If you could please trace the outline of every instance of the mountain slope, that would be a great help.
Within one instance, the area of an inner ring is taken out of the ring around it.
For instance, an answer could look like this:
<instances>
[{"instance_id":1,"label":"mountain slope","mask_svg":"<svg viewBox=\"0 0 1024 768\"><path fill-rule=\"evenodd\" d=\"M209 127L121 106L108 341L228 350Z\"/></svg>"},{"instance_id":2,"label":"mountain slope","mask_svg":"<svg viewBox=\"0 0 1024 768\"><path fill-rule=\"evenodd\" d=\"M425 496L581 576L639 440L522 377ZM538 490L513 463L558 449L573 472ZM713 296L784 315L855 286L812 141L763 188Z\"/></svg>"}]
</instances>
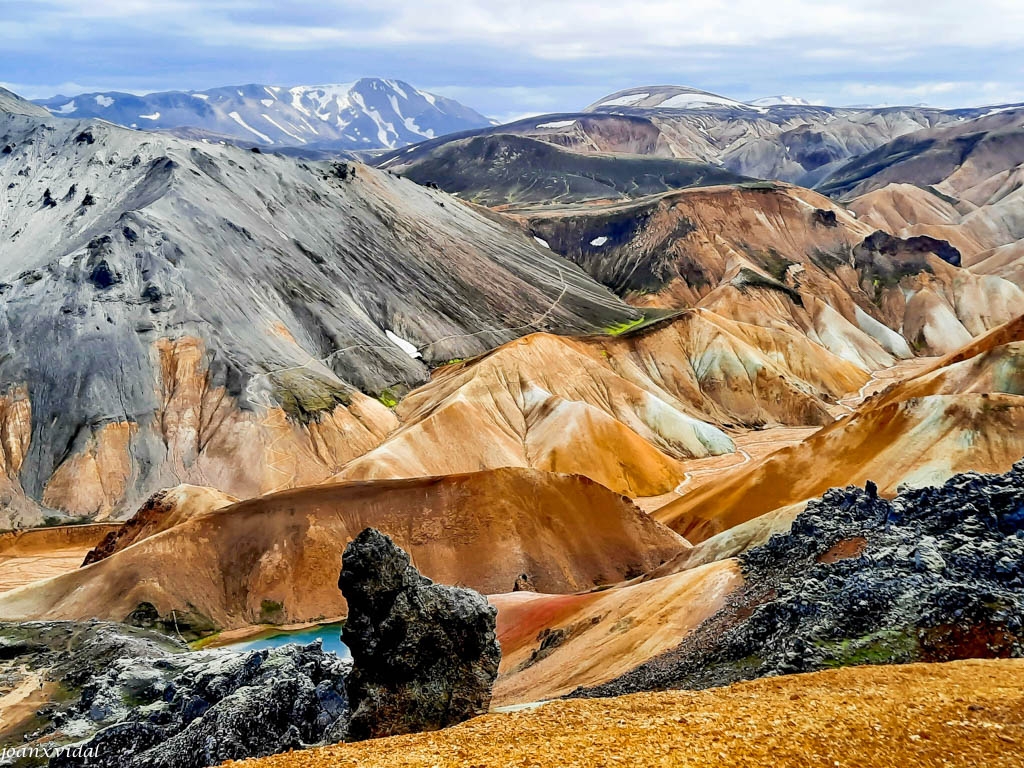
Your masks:
<instances>
[{"instance_id":1,"label":"mountain slope","mask_svg":"<svg viewBox=\"0 0 1024 768\"><path fill-rule=\"evenodd\" d=\"M137 96L117 92L81 94L72 98L62 96L36 101L56 115L78 118L99 118L124 126L148 130L189 128L232 137L244 142L266 146L298 146L356 150L394 148L444 134L492 125L488 119L453 100L421 91L402 81L366 77L352 84L284 87L255 84L215 88L204 91L173 91Z\"/></svg>"},{"instance_id":2,"label":"mountain slope","mask_svg":"<svg viewBox=\"0 0 1024 768\"><path fill-rule=\"evenodd\" d=\"M688 494L652 513L655 518L669 525L695 543L757 517L823 493L827 488L875 482L881 494L893 495L902 483L919 486L942 482L955 473L971 470L1004 472L1024 453L1024 385L1019 374L1024 362L1024 324L1018 319L977 339L928 370L868 399L851 415L827 427L800 444L771 455L762 460L723 474L716 482Z\"/></svg>"},{"instance_id":3,"label":"mountain slope","mask_svg":"<svg viewBox=\"0 0 1024 768\"><path fill-rule=\"evenodd\" d=\"M655 522L624 498L584 478L513 468L413 480L322 485L283 492L200 513L79 570L0 595L0 617L103 618L158 621L170 632L174 621L191 623L196 631L244 627L263 622L286 624L345 616L347 606L337 586L341 552L348 541L370 525L392 536L426 575L444 584L462 584L486 593L509 592L522 575L538 590L561 593L578 591L636 576L672 557L687 546L683 539Z\"/></svg>"},{"instance_id":4,"label":"mountain slope","mask_svg":"<svg viewBox=\"0 0 1024 768\"><path fill-rule=\"evenodd\" d=\"M822 191L852 199L849 206L873 223L884 222L891 232L925 234L950 240L962 251L964 263L978 273L1005 276L1021 284L1020 245L1024 232L1024 108L1002 110L952 126L913 133L846 164L821 184Z\"/></svg>"},{"instance_id":5,"label":"mountain slope","mask_svg":"<svg viewBox=\"0 0 1024 768\"><path fill-rule=\"evenodd\" d=\"M845 359L871 371L916 353L946 354L975 336L1024 312L1024 291L993 274L981 276L959 267L959 253L946 242L930 238L897 239L874 229L823 195L786 185L761 183L684 190L623 203L522 208L515 215L527 230L635 305L660 309L698 306L742 322L798 331Z\"/></svg>"},{"instance_id":6,"label":"mountain slope","mask_svg":"<svg viewBox=\"0 0 1024 768\"><path fill-rule=\"evenodd\" d=\"M415 148L391 153L375 161L378 167L406 176L420 183L433 183L445 190L477 203L494 207L507 207L519 204L566 203L597 199L624 199L681 188L743 181L742 177L710 164L677 159L634 155L624 156L569 151L544 141L511 134L489 134L440 143L435 150Z\"/></svg>"},{"instance_id":7,"label":"mountain slope","mask_svg":"<svg viewBox=\"0 0 1024 768\"><path fill-rule=\"evenodd\" d=\"M678 460L734 452L735 446L722 429L771 425L824 425L832 421L825 403L866 382L866 372L795 333L731 322L712 313L691 311L617 338L568 339L537 333L506 345L482 357L438 370L432 381L409 394L395 411L402 424L382 445L347 464L338 479L392 478L468 471L479 467L520 466L583 474L613 490L634 497L669 493L683 477Z\"/></svg>"},{"instance_id":8,"label":"mountain slope","mask_svg":"<svg viewBox=\"0 0 1024 768\"><path fill-rule=\"evenodd\" d=\"M185 482L213 486L238 497L329 477L352 457L374 446L395 423L390 411L371 397L394 387L398 393L427 379L429 363L478 354L530 331L594 332L639 316L581 271L515 230L444 195L363 166L305 163L218 145L196 144L98 122L46 119L0 113L0 243L0 336L2 376L9 387L0 413L8 446L3 463L12 501L23 497L80 515L109 515L137 505L155 489Z\"/></svg>"}]
</instances>

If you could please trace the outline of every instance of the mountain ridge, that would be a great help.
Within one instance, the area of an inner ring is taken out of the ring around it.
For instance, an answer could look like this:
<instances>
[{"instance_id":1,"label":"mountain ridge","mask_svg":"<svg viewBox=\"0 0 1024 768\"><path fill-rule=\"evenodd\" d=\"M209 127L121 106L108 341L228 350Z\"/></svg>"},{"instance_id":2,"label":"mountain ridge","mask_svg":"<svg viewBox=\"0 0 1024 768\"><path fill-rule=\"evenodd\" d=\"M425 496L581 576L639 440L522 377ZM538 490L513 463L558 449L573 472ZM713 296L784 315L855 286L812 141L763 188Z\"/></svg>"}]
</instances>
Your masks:
<instances>
[{"instance_id":1,"label":"mountain ridge","mask_svg":"<svg viewBox=\"0 0 1024 768\"><path fill-rule=\"evenodd\" d=\"M131 128L175 131L197 129L262 146L293 146L347 150L391 149L451 132L492 125L492 121L456 101L415 88L404 81L380 78L363 78L351 83L315 85L280 86L260 84L216 87L200 91L167 91L138 95L113 91L85 93L74 96L59 95L34 102L59 117L96 118Z\"/></svg>"}]
</instances>

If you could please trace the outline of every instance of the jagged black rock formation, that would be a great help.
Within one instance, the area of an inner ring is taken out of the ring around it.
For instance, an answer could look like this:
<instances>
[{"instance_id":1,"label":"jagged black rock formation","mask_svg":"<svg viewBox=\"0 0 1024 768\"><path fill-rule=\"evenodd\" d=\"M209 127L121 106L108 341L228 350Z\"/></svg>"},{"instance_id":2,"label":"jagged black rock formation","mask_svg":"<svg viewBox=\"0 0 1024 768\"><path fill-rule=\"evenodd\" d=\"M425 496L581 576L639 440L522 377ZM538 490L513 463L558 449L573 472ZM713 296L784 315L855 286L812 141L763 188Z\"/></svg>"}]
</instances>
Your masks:
<instances>
[{"instance_id":1,"label":"jagged black rock formation","mask_svg":"<svg viewBox=\"0 0 1024 768\"><path fill-rule=\"evenodd\" d=\"M115 768L204 768L227 760L270 755L292 748L341 740L347 723L348 702L343 679L350 663L322 650L318 643L255 651L218 650L189 653L184 645L153 632L106 622L36 622L0 625L0 672L6 680L28 671L59 684L67 701L46 705L39 713L37 730L6 746L43 739L52 747L78 741L82 750L53 750L52 768L91 766Z\"/></svg>"},{"instance_id":2,"label":"jagged black rock formation","mask_svg":"<svg viewBox=\"0 0 1024 768\"><path fill-rule=\"evenodd\" d=\"M797 518L790 531L741 556L746 586L677 648L604 685L576 691L574 696L605 696L665 688L702 688L746 679L847 665L1024 656L1024 464L1022 460L1005 475L960 474L941 486L905 491L891 501L878 497L873 482L866 488L831 489Z\"/></svg>"},{"instance_id":3,"label":"jagged black rock formation","mask_svg":"<svg viewBox=\"0 0 1024 768\"><path fill-rule=\"evenodd\" d=\"M347 685L353 708L348 735L353 740L443 728L487 711L501 655L495 632L496 609L473 590L435 584L412 567L409 556L386 536L373 528L362 531L346 548L339 583L350 610L341 636L352 653L354 666Z\"/></svg>"}]
</instances>

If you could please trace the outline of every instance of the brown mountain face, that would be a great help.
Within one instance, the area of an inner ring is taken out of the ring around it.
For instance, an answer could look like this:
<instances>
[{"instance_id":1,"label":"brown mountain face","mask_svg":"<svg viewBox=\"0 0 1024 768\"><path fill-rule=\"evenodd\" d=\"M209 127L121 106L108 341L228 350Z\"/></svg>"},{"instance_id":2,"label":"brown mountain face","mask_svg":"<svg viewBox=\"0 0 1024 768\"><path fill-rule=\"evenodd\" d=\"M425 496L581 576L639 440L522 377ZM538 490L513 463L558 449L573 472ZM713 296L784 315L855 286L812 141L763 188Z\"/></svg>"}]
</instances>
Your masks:
<instances>
[{"instance_id":1,"label":"brown mountain face","mask_svg":"<svg viewBox=\"0 0 1024 768\"><path fill-rule=\"evenodd\" d=\"M678 460L733 452L735 446L722 430L770 425L824 425L833 421L826 404L868 380L865 371L787 328L770 329L728 320L711 312L691 310L643 329L614 338L592 337L574 340L545 335L531 335L484 356L439 370L431 383L411 392L395 410L402 424L382 445L347 465L337 479L369 479L467 471L482 466L532 466L543 470L582 473L616 491L632 496L653 496L671 491L683 477Z\"/></svg>"},{"instance_id":2,"label":"brown mountain face","mask_svg":"<svg viewBox=\"0 0 1024 768\"><path fill-rule=\"evenodd\" d=\"M885 145L839 169L819 187L830 194L841 195L867 221L902 237L924 233L950 242L961 251L964 265L979 274L1002 276L1021 284L1020 243L1024 236L1024 200L1021 189L1024 184L1024 108L998 110L991 115L910 134Z\"/></svg>"},{"instance_id":3,"label":"brown mountain face","mask_svg":"<svg viewBox=\"0 0 1024 768\"><path fill-rule=\"evenodd\" d=\"M870 369L891 365L894 359L919 354L946 354L975 336L1024 312L1024 292L1007 280L962 269L960 252L946 241L924 235L896 239L819 194L787 185L759 184L689 190L630 203L522 211L517 214L523 226L637 307L660 308L697 305L748 323L799 331L839 356Z\"/></svg>"}]
</instances>

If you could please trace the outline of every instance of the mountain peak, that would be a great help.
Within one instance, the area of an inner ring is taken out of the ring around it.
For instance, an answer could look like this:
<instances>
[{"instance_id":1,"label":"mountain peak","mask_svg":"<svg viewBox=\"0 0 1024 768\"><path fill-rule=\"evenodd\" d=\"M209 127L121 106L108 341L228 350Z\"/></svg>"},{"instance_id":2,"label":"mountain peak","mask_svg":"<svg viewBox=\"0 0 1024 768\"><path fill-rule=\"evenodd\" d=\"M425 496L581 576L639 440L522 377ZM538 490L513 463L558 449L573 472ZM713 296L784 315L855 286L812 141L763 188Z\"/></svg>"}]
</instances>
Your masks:
<instances>
[{"instance_id":1,"label":"mountain peak","mask_svg":"<svg viewBox=\"0 0 1024 768\"><path fill-rule=\"evenodd\" d=\"M617 109L664 109L687 110L714 109L738 109L748 111L759 109L757 107L723 96L689 86L662 85L658 86L640 86L616 92L590 105L585 111L605 111Z\"/></svg>"},{"instance_id":2,"label":"mountain peak","mask_svg":"<svg viewBox=\"0 0 1024 768\"><path fill-rule=\"evenodd\" d=\"M778 95L774 96L764 97L749 101L746 103L752 106L760 107L783 106L813 106L811 102L800 97L788 95Z\"/></svg>"},{"instance_id":3,"label":"mountain peak","mask_svg":"<svg viewBox=\"0 0 1024 768\"><path fill-rule=\"evenodd\" d=\"M172 91L139 96L114 92L81 94L73 97L59 96L37 102L55 115L80 118L99 118L132 128L175 130L230 137L247 143L280 147L304 147L341 150L393 149L444 134L489 126L490 120L460 103L420 90L401 80L364 77L354 82L316 85L277 86L254 84L221 87L200 91Z\"/></svg>"}]
</instances>

